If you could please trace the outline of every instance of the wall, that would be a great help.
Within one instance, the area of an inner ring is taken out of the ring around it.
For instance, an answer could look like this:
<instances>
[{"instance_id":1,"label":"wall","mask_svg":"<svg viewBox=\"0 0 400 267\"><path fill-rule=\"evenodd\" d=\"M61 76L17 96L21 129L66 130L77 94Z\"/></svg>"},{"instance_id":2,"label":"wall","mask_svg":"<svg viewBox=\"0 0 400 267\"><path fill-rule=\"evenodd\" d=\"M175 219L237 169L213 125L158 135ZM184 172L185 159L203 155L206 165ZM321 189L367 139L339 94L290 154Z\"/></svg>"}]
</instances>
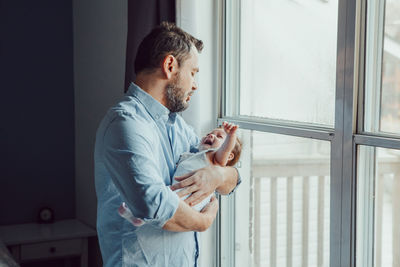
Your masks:
<instances>
[{"instance_id":1,"label":"wall","mask_svg":"<svg viewBox=\"0 0 400 267\"><path fill-rule=\"evenodd\" d=\"M94 167L93 158L95 135L99 123L109 108L123 95L125 64L127 21L127 0L118 1L94 0L73 0L74 42L74 76L75 98L75 136L76 140L75 149L76 181L76 202L80 204L76 206L77 217L93 227L96 222L96 200L94 184Z\"/></svg>"},{"instance_id":2,"label":"wall","mask_svg":"<svg viewBox=\"0 0 400 267\"><path fill-rule=\"evenodd\" d=\"M199 1L193 0L177 0L177 24L185 30L204 42L204 47L199 59L198 88L191 100L190 106L182 115L186 122L193 126L197 134L201 136L208 132L216 126L218 114L218 102L219 90L218 85L219 81L218 66L219 63L218 58L218 21L219 17L218 12L218 1L208 0ZM200 254L200 266L205 267L216 266L216 250L217 252L216 239L217 231L216 226L216 222L205 232L200 234L201 239Z\"/></svg>"},{"instance_id":3,"label":"wall","mask_svg":"<svg viewBox=\"0 0 400 267\"><path fill-rule=\"evenodd\" d=\"M0 79L1 83L0 112L0 217L0 224L26 223L36 221L38 210L43 206L50 206L55 212L56 219L74 218L75 214L74 175L74 104L72 48L72 3L68 0L61 1L1 0L0 5Z\"/></svg>"}]
</instances>

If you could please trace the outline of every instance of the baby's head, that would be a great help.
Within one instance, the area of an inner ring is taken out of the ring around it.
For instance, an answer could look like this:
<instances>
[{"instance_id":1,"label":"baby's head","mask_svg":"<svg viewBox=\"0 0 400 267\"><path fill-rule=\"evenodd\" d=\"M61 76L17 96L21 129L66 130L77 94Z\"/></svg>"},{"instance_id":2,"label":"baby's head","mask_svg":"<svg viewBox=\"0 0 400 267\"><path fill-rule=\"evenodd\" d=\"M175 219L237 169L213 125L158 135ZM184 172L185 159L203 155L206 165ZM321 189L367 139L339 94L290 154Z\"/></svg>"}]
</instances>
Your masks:
<instances>
[{"instance_id":1,"label":"baby's head","mask_svg":"<svg viewBox=\"0 0 400 267\"><path fill-rule=\"evenodd\" d=\"M224 142L227 136L227 134L224 129L221 126L220 128L216 128L202 138L200 143L199 148L200 151L210 149L218 149ZM242 143L240 139L236 136L236 140L235 145L231 152L227 166L231 166L235 165L238 161L239 160L242 148Z\"/></svg>"}]
</instances>

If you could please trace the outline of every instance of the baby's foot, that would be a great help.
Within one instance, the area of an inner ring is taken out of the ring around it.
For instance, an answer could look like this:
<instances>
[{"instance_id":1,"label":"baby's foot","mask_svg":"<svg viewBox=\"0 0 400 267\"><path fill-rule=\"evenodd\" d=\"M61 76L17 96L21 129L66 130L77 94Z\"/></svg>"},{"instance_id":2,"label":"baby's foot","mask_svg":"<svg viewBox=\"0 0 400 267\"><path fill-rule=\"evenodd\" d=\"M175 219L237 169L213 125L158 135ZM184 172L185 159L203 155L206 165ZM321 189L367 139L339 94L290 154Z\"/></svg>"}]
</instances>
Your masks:
<instances>
[{"instance_id":1,"label":"baby's foot","mask_svg":"<svg viewBox=\"0 0 400 267\"><path fill-rule=\"evenodd\" d=\"M123 202L118 209L118 211L119 215L127 220L137 227L141 226L145 223L142 219L134 217L128 206Z\"/></svg>"}]
</instances>

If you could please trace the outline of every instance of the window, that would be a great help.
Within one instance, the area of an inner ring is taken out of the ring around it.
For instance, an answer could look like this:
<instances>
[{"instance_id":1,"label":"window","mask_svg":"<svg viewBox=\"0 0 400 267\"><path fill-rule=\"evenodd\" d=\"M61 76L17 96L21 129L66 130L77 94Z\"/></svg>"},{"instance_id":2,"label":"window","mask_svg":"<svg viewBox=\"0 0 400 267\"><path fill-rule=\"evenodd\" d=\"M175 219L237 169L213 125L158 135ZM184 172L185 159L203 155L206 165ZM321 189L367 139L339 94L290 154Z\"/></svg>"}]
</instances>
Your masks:
<instances>
[{"instance_id":1,"label":"window","mask_svg":"<svg viewBox=\"0 0 400 267\"><path fill-rule=\"evenodd\" d=\"M244 148L238 168L244 181L233 198L222 198L219 221L219 266L358 266L363 267L400 266L400 198L400 133L400 2L396 0L369 0L365 1L347 0L233 0L224 2L223 79L221 83L224 89L219 122L227 120L240 125Z\"/></svg>"},{"instance_id":2,"label":"window","mask_svg":"<svg viewBox=\"0 0 400 267\"><path fill-rule=\"evenodd\" d=\"M357 256L357 266L400 266L400 156L400 151L398 150L367 146L359 146L358 151L357 200Z\"/></svg>"},{"instance_id":3,"label":"window","mask_svg":"<svg viewBox=\"0 0 400 267\"><path fill-rule=\"evenodd\" d=\"M240 106L239 115L244 115L322 124L333 126L334 122L334 108L336 53L337 11L337 0L328 2L318 1L285 1L263 0L240 1L240 69L239 74L240 84L239 89L240 95L239 100Z\"/></svg>"},{"instance_id":4,"label":"window","mask_svg":"<svg viewBox=\"0 0 400 267\"><path fill-rule=\"evenodd\" d=\"M236 194L235 215L235 258L236 266L247 266L248 262L254 262L254 266L286 266L300 261L306 266L324 266L323 263L329 264L329 252L330 176L330 145L328 141L324 141L269 133L251 130L241 130L244 143L243 159L240 168L242 175L245 168L246 177L252 177L242 182L240 193Z\"/></svg>"}]
</instances>

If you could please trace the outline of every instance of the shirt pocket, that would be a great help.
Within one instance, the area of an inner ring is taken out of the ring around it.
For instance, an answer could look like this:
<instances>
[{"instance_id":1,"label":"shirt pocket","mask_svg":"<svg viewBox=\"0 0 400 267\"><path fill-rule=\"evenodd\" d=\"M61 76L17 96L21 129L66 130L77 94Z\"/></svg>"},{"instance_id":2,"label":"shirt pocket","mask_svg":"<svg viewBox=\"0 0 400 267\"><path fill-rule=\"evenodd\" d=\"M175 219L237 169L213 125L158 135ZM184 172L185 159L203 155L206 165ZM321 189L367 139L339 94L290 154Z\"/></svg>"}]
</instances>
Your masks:
<instances>
[{"instance_id":1,"label":"shirt pocket","mask_svg":"<svg viewBox=\"0 0 400 267\"><path fill-rule=\"evenodd\" d=\"M147 259L136 237L131 235L129 236L125 236L122 240L122 266L125 267L142 267L149 266L148 260Z\"/></svg>"},{"instance_id":2,"label":"shirt pocket","mask_svg":"<svg viewBox=\"0 0 400 267\"><path fill-rule=\"evenodd\" d=\"M195 266L194 262L195 256L195 251L192 250L185 246L178 246L175 252L175 256L171 256L169 259L168 267L190 267Z\"/></svg>"},{"instance_id":3,"label":"shirt pocket","mask_svg":"<svg viewBox=\"0 0 400 267\"><path fill-rule=\"evenodd\" d=\"M194 266L195 251L194 232L172 232L157 228L150 225L143 225L136 232L138 242L147 263L140 266L163 267L190 267Z\"/></svg>"},{"instance_id":4,"label":"shirt pocket","mask_svg":"<svg viewBox=\"0 0 400 267\"><path fill-rule=\"evenodd\" d=\"M145 224L137 229L136 234L138 243L146 261L146 264L153 267L158 266L168 266L164 265L166 256L168 253L168 247L165 247L164 241L163 230L154 227L150 224Z\"/></svg>"}]
</instances>

